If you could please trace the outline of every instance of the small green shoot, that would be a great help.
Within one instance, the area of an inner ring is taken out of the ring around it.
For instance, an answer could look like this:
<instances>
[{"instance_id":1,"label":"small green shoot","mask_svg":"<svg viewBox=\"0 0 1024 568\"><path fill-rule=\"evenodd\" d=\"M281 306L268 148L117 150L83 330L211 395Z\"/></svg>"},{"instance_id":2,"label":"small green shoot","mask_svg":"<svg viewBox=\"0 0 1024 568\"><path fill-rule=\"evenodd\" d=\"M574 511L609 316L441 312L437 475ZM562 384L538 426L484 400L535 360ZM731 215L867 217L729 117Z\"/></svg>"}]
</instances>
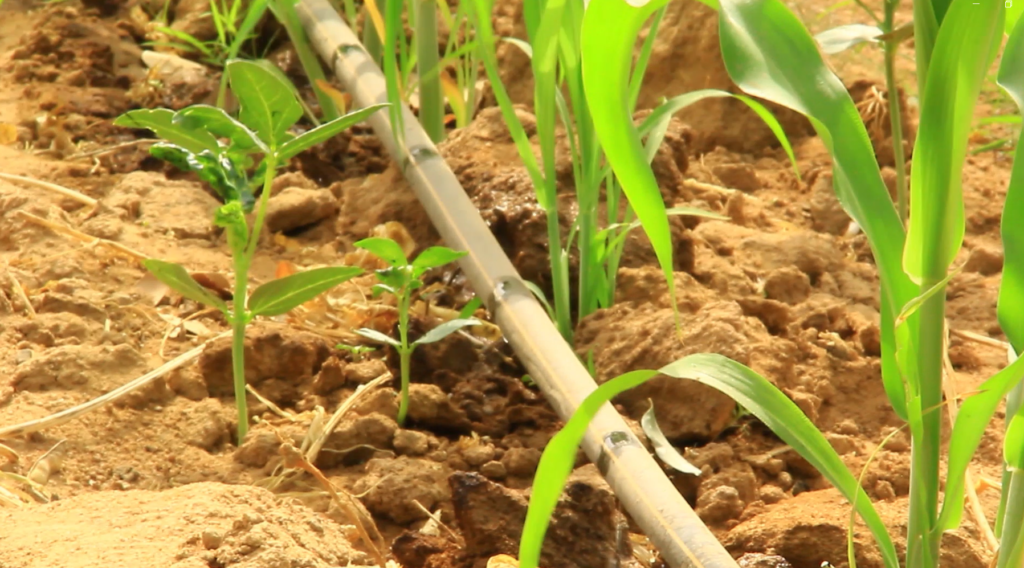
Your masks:
<instances>
[{"instance_id":1,"label":"small green shoot","mask_svg":"<svg viewBox=\"0 0 1024 568\"><path fill-rule=\"evenodd\" d=\"M462 328L480 324L476 318L461 318L449 320L435 327L413 342L409 341L410 310L415 291L423 286L421 276L430 269L446 265L464 256L466 252L455 251L445 247L437 246L426 249L414 260L410 262L399 244L389 238L373 237L356 242L355 246L370 252L386 262L390 267L375 271L379 282L373 289L375 296L385 292L394 296L397 303L399 340L375 330L366 328L355 330L361 335L375 342L393 346L400 355L401 397L397 420L399 425L403 425L408 411L411 356L417 346L437 342Z\"/></svg>"},{"instance_id":2,"label":"small green shoot","mask_svg":"<svg viewBox=\"0 0 1024 568\"><path fill-rule=\"evenodd\" d=\"M150 130L163 140L152 147L151 154L184 170L193 172L214 189L225 204L215 212L214 224L224 228L234 263L235 287L231 306L196 282L181 265L152 259L143 261L144 266L158 279L187 298L218 309L225 314L233 329L232 357L235 395L238 412L238 443L244 439L248 426L245 384L244 345L246 325L257 316L273 316L283 314L335 286L361 273L357 267L325 267L298 273L262 284L248 297L248 276L264 221L272 184L278 168L300 152L330 138L366 118L385 104L356 111L308 131L297 137L288 132L302 115L302 109L295 97L291 84L267 62L232 60L226 64L226 75L240 107L237 119L216 106L196 105L174 112L167 109L137 110L126 113L114 121L116 125ZM246 216L256 208L256 214L251 230ZM263 188L257 209L254 186Z\"/></svg>"},{"instance_id":3,"label":"small green shoot","mask_svg":"<svg viewBox=\"0 0 1024 568\"><path fill-rule=\"evenodd\" d=\"M363 360L366 354L378 350L374 347L362 345L337 344L335 348L348 351L351 355L354 362L359 362Z\"/></svg>"}]
</instances>

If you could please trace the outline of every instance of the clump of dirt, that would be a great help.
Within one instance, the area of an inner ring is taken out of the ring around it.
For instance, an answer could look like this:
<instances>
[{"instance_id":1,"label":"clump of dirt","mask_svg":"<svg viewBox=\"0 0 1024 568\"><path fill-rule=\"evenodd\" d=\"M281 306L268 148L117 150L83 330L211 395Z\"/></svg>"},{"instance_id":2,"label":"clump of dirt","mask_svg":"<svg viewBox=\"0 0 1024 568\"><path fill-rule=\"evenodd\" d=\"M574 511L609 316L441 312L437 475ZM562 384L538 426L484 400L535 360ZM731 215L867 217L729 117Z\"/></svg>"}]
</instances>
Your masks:
<instances>
[{"instance_id":1,"label":"clump of dirt","mask_svg":"<svg viewBox=\"0 0 1024 568\"><path fill-rule=\"evenodd\" d=\"M367 565L368 557L351 546L356 534L352 527L343 526L294 502L280 499L264 489L215 483L196 483L164 491L96 492L36 507L17 510L0 510L0 520L6 528L0 538L0 564L28 568L54 566L81 568L103 565L166 568L218 566L244 568L265 568L300 565L316 568L344 565ZM67 544L73 542L78 552L68 551Z\"/></svg>"}]
</instances>

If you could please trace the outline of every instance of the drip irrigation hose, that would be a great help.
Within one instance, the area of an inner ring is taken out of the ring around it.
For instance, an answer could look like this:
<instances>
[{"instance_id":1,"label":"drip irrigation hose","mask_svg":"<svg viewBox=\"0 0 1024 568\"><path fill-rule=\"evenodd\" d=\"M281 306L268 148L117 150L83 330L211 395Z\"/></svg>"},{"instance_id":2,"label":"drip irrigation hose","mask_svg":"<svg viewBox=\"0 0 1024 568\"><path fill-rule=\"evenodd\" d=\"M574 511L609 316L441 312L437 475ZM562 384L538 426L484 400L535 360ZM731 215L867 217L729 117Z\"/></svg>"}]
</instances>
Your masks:
<instances>
[{"instance_id":1,"label":"drip irrigation hose","mask_svg":"<svg viewBox=\"0 0 1024 568\"><path fill-rule=\"evenodd\" d=\"M405 145L395 139L388 112L375 113L367 120L393 160L401 166L404 174L447 246L469 252L460 262L461 268L535 382L560 417L567 421L585 397L597 388L592 378L551 322L547 314L525 285L455 176L409 109L403 104ZM618 413L607 403L594 418L581 444L588 458L596 464L624 507L673 568L737 568L737 564L690 507ZM385 78L359 41L327 0L301 0L296 7L311 42L324 60L328 62L353 99L354 105L360 108L387 101Z\"/></svg>"}]
</instances>

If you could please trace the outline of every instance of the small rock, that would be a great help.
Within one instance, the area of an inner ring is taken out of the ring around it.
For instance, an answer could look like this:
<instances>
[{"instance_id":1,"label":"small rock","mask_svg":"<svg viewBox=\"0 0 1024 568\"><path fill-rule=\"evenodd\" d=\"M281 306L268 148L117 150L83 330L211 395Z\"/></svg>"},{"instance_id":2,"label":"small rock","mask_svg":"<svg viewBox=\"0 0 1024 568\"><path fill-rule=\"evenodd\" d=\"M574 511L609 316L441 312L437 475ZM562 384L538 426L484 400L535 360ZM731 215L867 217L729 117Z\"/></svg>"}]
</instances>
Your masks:
<instances>
[{"instance_id":1,"label":"small rock","mask_svg":"<svg viewBox=\"0 0 1024 568\"><path fill-rule=\"evenodd\" d=\"M429 384L411 384L409 392L409 418L417 424L428 427L435 426L449 431L454 430L469 430L472 426L464 411L454 406L445 392L435 385Z\"/></svg>"},{"instance_id":2,"label":"small rock","mask_svg":"<svg viewBox=\"0 0 1024 568\"><path fill-rule=\"evenodd\" d=\"M281 443L276 434L271 432L253 432L248 435L243 443L234 453L233 457L235 461L241 464L256 468L265 467L270 460L278 454Z\"/></svg>"},{"instance_id":3,"label":"small rock","mask_svg":"<svg viewBox=\"0 0 1024 568\"><path fill-rule=\"evenodd\" d=\"M765 279L763 287L766 298L779 301L791 305L795 305L807 300L812 290L809 276L794 266L789 266L772 271Z\"/></svg>"},{"instance_id":4,"label":"small rock","mask_svg":"<svg viewBox=\"0 0 1024 568\"><path fill-rule=\"evenodd\" d=\"M508 474L520 477L529 477L534 475L540 460L542 454L540 450L533 448L509 448L501 459L502 464L504 465Z\"/></svg>"},{"instance_id":5,"label":"small rock","mask_svg":"<svg viewBox=\"0 0 1024 568\"><path fill-rule=\"evenodd\" d=\"M1002 270L1004 259L1004 254L1002 250L996 247L982 246L978 246L972 250L964 267L965 272L974 272L979 273L984 276L988 276L996 274Z\"/></svg>"},{"instance_id":6,"label":"small rock","mask_svg":"<svg viewBox=\"0 0 1024 568\"><path fill-rule=\"evenodd\" d=\"M810 209L812 225L815 230L835 235L845 234L852 220L839 203L833 188L833 177L831 173L818 175L811 188Z\"/></svg>"},{"instance_id":7,"label":"small rock","mask_svg":"<svg viewBox=\"0 0 1024 568\"><path fill-rule=\"evenodd\" d=\"M569 482L552 516L541 558L541 565L547 568L576 568L582 566L607 566L610 560L630 556L627 543L620 550L616 545L619 524L626 521L618 509L617 500L597 473L596 467L591 465L588 471L575 473ZM471 472L455 472L449 478L456 521L465 539L465 551L468 556L488 558L500 554L515 555L517 551L527 507L527 501L521 493L488 480L482 475ZM580 547L580 535L587 535L588 546Z\"/></svg>"},{"instance_id":8,"label":"small rock","mask_svg":"<svg viewBox=\"0 0 1024 568\"><path fill-rule=\"evenodd\" d=\"M489 479L496 480L502 480L508 475L505 466L499 461L490 461L480 466L480 473Z\"/></svg>"},{"instance_id":9,"label":"small rock","mask_svg":"<svg viewBox=\"0 0 1024 568\"><path fill-rule=\"evenodd\" d=\"M738 164L724 164L713 166L711 169L713 174L721 181L724 186L746 192L752 192L761 189L762 185L760 180L753 165L740 163Z\"/></svg>"},{"instance_id":10,"label":"small rock","mask_svg":"<svg viewBox=\"0 0 1024 568\"><path fill-rule=\"evenodd\" d=\"M106 311L84 299L58 293L48 293L43 295L36 310L42 313L72 313L76 315L102 323L106 320L107 316Z\"/></svg>"},{"instance_id":11,"label":"small rock","mask_svg":"<svg viewBox=\"0 0 1024 568\"><path fill-rule=\"evenodd\" d=\"M709 524L719 524L732 519L738 518L742 513L745 506L736 488L723 485L703 493L698 497L696 511L702 520Z\"/></svg>"},{"instance_id":12,"label":"small rock","mask_svg":"<svg viewBox=\"0 0 1024 568\"><path fill-rule=\"evenodd\" d=\"M876 481L874 488L875 497L880 500L893 500L896 496L895 491L891 483L885 479Z\"/></svg>"},{"instance_id":13,"label":"small rock","mask_svg":"<svg viewBox=\"0 0 1024 568\"><path fill-rule=\"evenodd\" d=\"M346 364L344 368L343 375L346 382L358 384L364 384L369 382L387 372L387 366L381 359L366 359L361 361Z\"/></svg>"},{"instance_id":14,"label":"small rock","mask_svg":"<svg viewBox=\"0 0 1024 568\"><path fill-rule=\"evenodd\" d=\"M200 374L193 365L177 369L168 374L166 379L168 387L177 394L193 401L199 401L209 397L209 392L205 382Z\"/></svg>"},{"instance_id":15,"label":"small rock","mask_svg":"<svg viewBox=\"0 0 1024 568\"><path fill-rule=\"evenodd\" d=\"M429 436L418 431L401 429L395 432L392 444L395 450L399 455L420 456L425 455L429 450Z\"/></svg>"},{"instance_id":16,"label":"small rock","mask_svg":"<svg viewBox=\"0 0 1024 568\"><path fill-rule=\"evenodd\" d=\"M230 435L227 424L221 414L220 402L214 399L207 398L186 411L184 417L184 423L181 429L186 443L210 451L214 450L217 446L229 439Z\"/></svg>"},{"instance_id":17,"label":"small rock","mask_svg":"<svg viewBox=\"0 0 1024 568\"><path fill-rule=\"evenodd\" d=\"M317 189L313 190L293 187L284 190L270 198L267 205L266 220L267 228L272 232L286 232L313 224L337 213L340 207L330 191Z\"/></svg>"},{"instance_id":18,"label":"small rock","mask_svg":"<svg viewBox=\"0 0 1024 568\"><path fill-rule=\"evenodd\" d=\"M366 474L357 481L353 489L353 493L362 494L361 500L370 512L383 516L399 524L404 524L427 518L426 513L412 502L416 501L428 510L432 510L437 504L447 501L451 496L449 488L445 482L447 472L444 466L429 460L404 457L393 459L372 459L367 463Z\"/></svg>"},{"instance_id":19,"label":"small rock","mask_svg":"<svg viewBox=\"0 0 1024 568\"><path fill-rule=\"evenodd\" d=\"M212 529L206 529L201 534L201 540L204 547L208 550L214 550L220 547L224 540L224 534L220 531Z\"/></svg>"},{"instance_id":20,"label":"small rock","mask_svg":"<svg viewBox=\"0 0 1024 568\"><path fill-rule=\"evenodd\" d=\"M774 485L762 485L758 491L758 499L766 504L773 504L783 500L789 496L780 488Z\"/></svg>"},{"instance_id":21,"label":"small rock","mask_svg":"<svg viewBox=\"0 0 1024 568\"><path fill-rule=\"evenodd\" d=\"M33 351L30 349L19 349L16 354L16 364L21 364L31 359L33 355Z\"/></svg>"},{"instance_id":22,"label":"small rock","mask_svg":"<svg viewBox=\"0 0 1024 568\"><path fill-rule=\"evenodd\" d=\"M740 568L792 568L789 562L781 556L761 553L746 553L736 561Z\"/></svg>"},{"instance_id":23,"label":"small rock","mask_svg":"<svg viewBox=\"0 0 1024 568\"><path fill-rule=\"evenodd\" d=\"M495 451L493 446L482 444L477 444L462 450L462 457L470 466L478 467L494 459Z\"/></svg>"}]
</instances>

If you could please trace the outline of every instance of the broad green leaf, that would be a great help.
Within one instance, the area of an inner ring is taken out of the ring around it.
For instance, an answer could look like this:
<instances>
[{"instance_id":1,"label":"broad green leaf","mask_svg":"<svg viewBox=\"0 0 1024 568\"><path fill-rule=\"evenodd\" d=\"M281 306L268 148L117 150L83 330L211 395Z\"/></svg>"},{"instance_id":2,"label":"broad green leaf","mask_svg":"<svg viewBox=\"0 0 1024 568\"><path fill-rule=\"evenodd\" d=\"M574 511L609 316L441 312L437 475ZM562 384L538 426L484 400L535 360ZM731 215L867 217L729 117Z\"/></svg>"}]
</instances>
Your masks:
<instances>
[{"instance_id":1,"label":"broad green leaf","mask_svg":"<svg viewBox=\"0 0 1024 568\"><path fill-rule=\"evenodd\" d=\"M1018 359L980 385L974 394L967 396L960 408L950 437L945 496L940 515L936 527L937 531L953 530L959 526L963 512L965 480L966 471L999 404L1009 391L1017 385L1024 374L1024 357Z\"/></svg>"},{"instance_id":2,"label":"broad green leaf","mask_svg":"<svg viewBox=\"0 0 1024 568\"><path fill-rule=\"evenodd\" d=\"M940 27L929 67L927 82L921 97L921 112L914 152L910 199L913 206L903 258L904 268L915 282L931 284L942 278L961 246L964 232L964 213L961 183L961 174L976 101L986 74L1002 36L1004 7L997 2L975 3L971 0L954 0L949 8L948 24Z\"/></svg>"},{"instance_id":3,"label":"broad green leaf","mask_svg":"<svg viewBox=\"0 0 1024 568\"><path fill-rule=\"evenodd\" d=\"M861 43L870 42L877 42L883 31L876 26L861 24L848 24L824 31L814 36L824 53L830 55L839 53Z\"/></svg>"},{"instance_id":4,"label":"broad green leaf","mask_svg":"<svg viewBox=\"0 0 1024 568\"><path fill-rule=\"evenodd\" d=\"M256 201L250 183L245 174L225 153L215 155L209 149L196 154L174 145L159 143L151 147L150 152L153 156L171 163L182 170L195 172L203 181L208 183L226 203L237 201L241 203L246 213L251 212Z\"/></svg>"},{"instance_id":5,"label":"broad green leaf","mask_svg":"<svg viewBox=\"0 0 1024 568\"><path fill-rule=\"evenodd\" d=\"M462 328L481 324L481 322L475 318L469 318L465 319L455 319L444 322L436 326L430 330L413 343L413 345L419 345L433 343L441 340Z\"/></svg>"},{"instance_id":6,"label":"broad green leaf","mask_svg":"<svg viewBox=\"0 0 1024 568\"><path fill-rule=\"evenodd\" d=\"M654 0L641 7L634 7L621 0L592 0L584 14L582 32L583 84L593 120L593 127L620 184L651 243L668 285L672 306L676 309L676 293L673 272L673 244L665 204L653 172L649 166L644 147L632 118L630 79L634 47L638 34L646 20L668 1Z\"/></svg>"},{"instance_id":7,"label":"broad green leaf","mask_svg":"<svg viewBox=\"0 0 1024 568\"><path fill-rule=\"evenodd\" d=\"M205 130L217 137L229 139L233 148L243 151L251 151L255 150L266 151L266 147L255 133L239 121L227 114L223 109L207 105L193 105L175 113L172 122L187 129L194 130Z\"/></svg>"},{"instance_id":8,"label":"broad green leaf","mask_svg":"<svg viewBox=\"0 0 1024 568\"><path fill-rule=\"evenodd\" d=\"M172 144L184 148L193 153L198 153L205 150L216 151L219 147L217 140L212 134L204 129L196 129L183 126L174 123L175 113L168 109L144 109L130 111L120 116L114 121L114 125L132 128L144 128L153 131L159 138Z\"/></svg>"},{"instance_id":9,"label":"broad green leaf","mask_svg":"<svg viewBox=\"0 0 1024 568\"><path fill-rule=\"evenodd\" d=\"M319 268L297 273L270 281L258 287L249 298L248 309L255 316L274 316L283 314L312 299L331 288L348 280L362 273L362 269L355 267L340 266Z\"/></svg>"},{"instance_id":10,"label":"broad green leaf","mask_svg":"<svg viewBox=\"0 0 1024 568\"><path fill-rule=\"evenodd\" d=\"M1006 34L1011 34L1024 11L1024 2L1019 1L1014 4L1011 0L1003 4L1007 7L1005 26L1004 30Z\"/></svg>"},{"instance_id":11,"label":"broad green leaf","mask_svg":"<svg viewBox=\"0 0 1024 568\"><path fill-rule=\"evenodd\" d=\"M731 78L747 93L788 107L809 117L833 158L834 187L840 203L868 237L880 273L881 289L881 330L883 385L898 417L907 419L908 411L903 380L897 360L894 326L895 310L917 295L917 289L903 271L901 254L905 240L904 230L880 173L871 143L857 109L845 87L824 62L816 44L799 19L779 0L722 0L719 27L723 59ZM913 318L908 325L909 332L916 329L917 322Z\"/></svg>"},{"instance_id":12,"label":"broad green leaf","mask_svg":"<svg viewBox=\"0 0 1024 568\"><path fill-rule=\"evenodd\" d=\"M375 330L367 328L361 328L355 330L356 333L371 340L379 343L391 345L397 347L401 346L400 342L389 336Z\"/></svg>"},{"instance_id":13,"label":"broad green leaf","mask_svg":"<svg viewBox=\"0 0 1024 568\"><path fill-rule=\"evenodd\" d=\"M181 265L154 259L146 259L141 261L144 267L160 281L184 297L204 305L214 307L227 314L228 308L226 302L195 281Z\"/></svg>"},{"instance_id":14,"label":"broad green leaf","mask_svg":"<svg viewBox=\"0 0 1024 568\"><path fill-rule=\"evenodd\" d=\"M466 256L467 252L463 251L457 251L444 247L436 246L427 248L412 262L413 272L413 277L417 278L430 269L446 265L459 259Z\"/></svg>"},{"instance_id":15,"label":"broad green leaf","mask_svg":"<svg viewBox=\"0 0 1024 568\"><path fill-rule=\"evenodd\" d=\"M317 144L322 143L364 120L381 108L388 106L388 104L376 104L345 115L312 129L282 144L277 153L279 160L284 161Z\"/></svg>"},{"instance_id":16,"label":"broad green leaf","mask_svg":"<svg viewBox=\"0 0 1024 568\"><path fill-rule=\"evenodd\" d=\"M560 494L573 467L577 450L589 423L604 403L621 393L661 374L676 378L693 380L712 387L730 397L760 420L813 466L852 503L856 495L856 509L878 542L887 568L899 568L899 561L887 528L856 479L822 434L794 403L776 387L752 370L723 356L712 354L698 354L682 358L656 371L644 370L627 373L602 384L584 400L560 432L553 437L541 457L528 510L519 553L520 568L537 568L543 537Z\"/></svg>"},{"instance_id":17,"label":"broad green leaf","mask_svg":"<svg viewBox=\"0 0 1024 568\"><path fill-rule=\"evenodd\" d=\"M1004 203L1001 224L1001 234L1004 250L1004 261L997 305L997 314L1000 325L1016 353L1024 352L1024 151L1019 132L1010 179ZM1024 26L1017 25L1004 47L997 78L997 82L1017 106L1019 112L1024 113Z\"/></svg>"},{"instance_id":18,"label":"broad green leaf","mask_svg":"<svg viewBox=\"0 0 1024 568\"><path fill-rule=\"evenodd\" d=\"M240 104L239 118L242 122L257 133L262 141L272 149L278 149L286 140L287 130L296 123L303 113L302 108L293 93L293 85L280 72L276 73L257 62L236 59L228 62L226 68L232 91Z\"/></svg>"},{"instance_id":19,"label":"broad green leaf","mask_svg":"<svg viewBox=\"0 0 1024 568\"><path fill-rule=\"evenodd\" d=\"M370 237L353 243L358 248L366 250L380 258L393 267L409 265L408 260L401 246L392 239L379 237Z\"/></svg>"},{"instance_id":20,"label":"broad green leaf","mask_svg":"<svg viewBox=\"0 0 1024 568\"><path fill-rule=\"evenodd\" d=\"M680 472L696 476L701 476L702 471L688 461L669 443L657 422L653 401L649 401L651 405L641 418L641 427L653 446L656 454L666 464Z\"/></svg>"}]
</instances>

